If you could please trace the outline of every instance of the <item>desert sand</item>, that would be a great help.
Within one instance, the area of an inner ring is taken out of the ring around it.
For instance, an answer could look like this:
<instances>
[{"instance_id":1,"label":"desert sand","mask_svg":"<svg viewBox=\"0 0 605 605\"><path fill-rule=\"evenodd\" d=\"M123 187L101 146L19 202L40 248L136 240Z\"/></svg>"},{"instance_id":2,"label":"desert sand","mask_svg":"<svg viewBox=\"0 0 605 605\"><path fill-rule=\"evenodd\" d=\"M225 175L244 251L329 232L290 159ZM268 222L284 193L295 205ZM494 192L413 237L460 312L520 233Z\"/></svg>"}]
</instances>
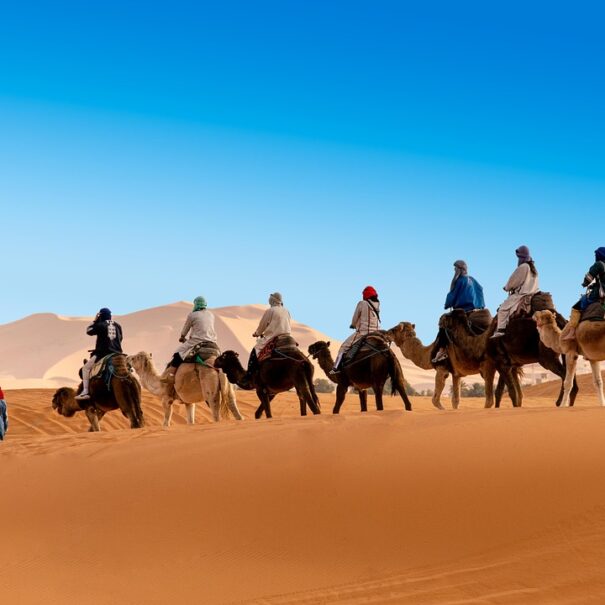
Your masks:
<instances>
[{"instance_id":1,"label":"desert sand","mask_svg":"<svg viewBox=\"0 0 605 605\"><path fill-rule=\"evenodd\" d=\"M588 377L581 377L581 395L574 409L556 409L553 404L558 383L529 388L522 409L483 410L481 400L464 399L460 410L438 412L426 398L413 397L414 412L403 412L400 399L386 397L386 411L361 414L355 396L349 396L339 417L330 414L333 395L321 395L322 416L300 418L294 394L280 394L273 403L275 419L254 421L255 394L238 390L238 402L247 420L210 424L208 410L199 410L196 426L185 426L182 408L170 430L162 430L160 403L147 393L142 403L148 426L132 431L116 411L105 416L101 433L87 433L86 418L61 418L50 410L51 389L7 391L11 426L6 441L0 443L2 602L18 604L225 603L300 604L323 603L514 604L605 603L605 577L600 556L605 554L604 409L598 407Z\"/></svg>"}]
</instances>

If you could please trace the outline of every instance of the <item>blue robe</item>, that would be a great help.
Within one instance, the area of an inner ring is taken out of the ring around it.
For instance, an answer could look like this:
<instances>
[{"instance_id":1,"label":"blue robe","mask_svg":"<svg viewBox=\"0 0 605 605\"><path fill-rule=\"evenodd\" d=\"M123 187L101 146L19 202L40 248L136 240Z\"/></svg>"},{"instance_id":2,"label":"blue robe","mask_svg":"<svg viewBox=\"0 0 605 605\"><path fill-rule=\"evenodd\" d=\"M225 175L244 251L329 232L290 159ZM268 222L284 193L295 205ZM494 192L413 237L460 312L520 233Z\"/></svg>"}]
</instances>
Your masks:
<instances>
[{"instance_id":1,"label":"blue robe","mask_svg":"<svg viewBox=\"0 0 605 605\"><path fill-rule=\"evenodd\" d=\"M483 309L485 306L482 286L473 278L462 274L456 281L453 288L447 295L444 308L462 309L466 311L471 311L475 309Z\"/></svg>"}]
</instances>

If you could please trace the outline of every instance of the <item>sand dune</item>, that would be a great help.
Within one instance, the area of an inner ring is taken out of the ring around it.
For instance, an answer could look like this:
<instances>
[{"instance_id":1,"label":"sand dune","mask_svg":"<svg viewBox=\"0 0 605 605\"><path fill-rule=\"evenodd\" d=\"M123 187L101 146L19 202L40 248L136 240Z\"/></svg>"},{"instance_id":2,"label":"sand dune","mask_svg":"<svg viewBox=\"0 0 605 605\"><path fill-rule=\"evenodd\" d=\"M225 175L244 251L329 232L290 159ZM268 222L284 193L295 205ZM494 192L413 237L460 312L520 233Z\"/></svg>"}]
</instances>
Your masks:
<instances>
[{"instance_id":1,"label":"sand dune","mask_svg":"<svg viewBox=\"0 0 605 605\"><path fill-rule=\"evenodd\" d=\"M10 433L0 447L0 466L2 479L0 565L3 570L3 603L261 603L265 604L364 603L456 604L599 603L605 601L605 582L600 559L605 550L605 464L602 457L605 411L597 406L592 389L583 391L575 409L555 409L553 402L556 383L541 397L527 395L522 409L482 410L480 400L464 399L460 411L437 412L426 398L413 398L414 412L403 412L400 400L388 397L386 412L361 414L355 397L349 396L340 417L328 414L334 396L322 395L323 415L299 418L296 397L285 393L275 399L273 420L250 421L256 402L254 394L238 391L238 402L247 420L211 424L206 410L199 414L196 426L183 426L182 414L175 415L175 427L162 431L160 406L153 397L145 395L146 428L131 432L116 412L106 416L102 433L88 434L84 418L65 419L50 413L51 390L9 391Z\"/></svg>"},{"instance_id":2,"label":"sand dune","mask_svg":"<svg viewBox=\"0 0 605 605\"><path fill-rule=\"evenodd\" d=\"M75 384L78 370L94 341L84 333L92 318L71 318L42 312L8 324L0 325L0 385L4 388L49 388ZM158 365L163 365L171 358L187 314L191 308L191 303L180 302L116 317L123 327L125 336L123 345L125 352L134 353L143 350L151 352ZM245 362L256 340L252 336L266 307L259 305L243 305L212 309L215 315L218 341L223 350L231 349L237 351ZM319 340L331 340L334 357L341 343L310 327L295 321L293 325L293 335L304 351L313 342ZM422 370L403 358L395 346L395 351L402 362L406 379L414 385L432 385L434 373ZM326 378L318 366L315 378Z\"/></svg>"}]
</instances>

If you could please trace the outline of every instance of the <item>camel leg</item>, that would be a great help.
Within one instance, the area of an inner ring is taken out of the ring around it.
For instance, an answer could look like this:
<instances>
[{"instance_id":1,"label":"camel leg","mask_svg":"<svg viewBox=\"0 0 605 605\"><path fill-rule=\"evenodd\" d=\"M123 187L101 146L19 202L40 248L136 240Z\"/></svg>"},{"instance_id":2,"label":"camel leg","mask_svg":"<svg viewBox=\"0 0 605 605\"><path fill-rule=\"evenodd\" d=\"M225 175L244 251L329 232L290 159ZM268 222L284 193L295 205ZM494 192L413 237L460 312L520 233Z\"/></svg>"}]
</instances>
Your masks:
<instances>
[{"instance_id":1,"label":"camel leg","mask_svg":"<svg viewBox=\"0 0 605 605\"><path fill-rule=\"evenodd\" d=\"M560 407L570 407L570 396L573 386L572 386L575 382L576 369L577 365L578 355L573 353L567 353L565 356L566 373L563 388L563 396L560 403Z\"/></svg>"},{"instance_id":2,"label":"camel leg","mask_svg":"<svg viewBox=\"0 0 605 605\"><path fill-rule=\"evenodd\" d=\"M452 405L453 409L458 409L460 401L461 391L461 381L460 376L456 375L457 374L452 374Z\"/></svg>"},{"instance_id":3,"label":"camel leg","mask_svg":"<svg viewBox=\"0 0 605 605\"><path fill-rule=\"evenodd\" d=\"M573 379L570 379L570 384L566 388L565 384L563 389L568 388L569 392L568 402L569 406L573 406L578 392L578 386L576 377L575 370L577 363L578 356L577 351L569 350L563 357L565 364L566 369L565 380L566 383L568 379L568 362L567 360L568 356L575 357L573 365Z\"/></svg>"},{"instance_id":4,"label":"camel leg","mask_svg":"<svg viewBox=\"0 0 605 605\"><path fill-rule=\"evenodd\" d=\"M495 407L500 408L501 401L503 396L506 383L503 373L499 372L498 380L495 391ZM514 394L509 393L512 402Z\"/></svg>"},{"instance_id":5,"label":"camel leg","mask_svg":"<svg viewBox=\"0 0 605 605\"><path fill-rule=\"evenodd\" d=\"M270 395L263 389L257 387L256 392L258 397L261 403L255 412L255 419L259 419L264 411L266 418L272 418L270 402L274 397Z\"/></svg>"},{"instance_id":6,"label":"camel leg","mask_svg":"<svg viewBox=\"0 0 605 605\"><path fill-rule=\"evenodd\" d=\"M513 407L522 407L522 392L518 376L514 369L511 368L507 371L506 371L503 377L504 381L506 384L512 403Z\"/></svg>"},{"instance_id":7,"label":"camel leg","mask_svg":"<svg viewBox=\"0 0 605 605\"><path fill-rule=\"evenodd\" d=\"M169 428L171 424L171 420L173 411L173 399L163 399L162 404L164 411L164 417L163 428Z\"/></svg>"},{"instance_id":8,"label":"camel leg","mask_svg":"<svg viewBox=\"0 0 605 605\"><path fill-rule=\"evenodd\" d=\"M376 383L373 386L375 397L375 402L377 411L383 411L383 386Z\"/></svg>"},{"instance_id":9,"label":"camel leg","mask_svg":"<svg viewBox=\"0 0 605 605\"><path fill-rule=\"evenodd\" d=\"M85 413L90 423L89 432L96 432L100 431L99 418L94 408L90 407L85 410Z\"/></svg>"},{"instance_id":10,"label":"camel leg","mask_svg":"<svg viewBox=\"0 0 605 605\"><path fill-rule=\"evenodd\" d=\"M348 384L338 383L336 391L336 401L333 410L333 414L338 414L342 405L344 401L348 386ZM367 401L366 403L366 411L367 409Z\"/></svg>"},{"instance_id":11,"label":"camel leg","mask_svg":"<svg viewBox=\"0 0 605 605\"><path fill-rule=\"evenodd\" d=\"M432 398L432 402L435 407L441 410L445 409L440 400L441 395L445 387L446 380L449 376L449 372L441 367L436 367L435 386L435 390Z\"/></svg>"},{"instance_id":12,"label":"camel leg","mask_svg":"<svg viewBox=\"0 0 605 605\"><path fill-rule=\"evenodd\" d=\"M222 386L222 395L226 400L228 409L236 420L241 420L244 418L238 408L235 394L235 390L232 384L227 381L226 376L222 375L220 379Z\"/></svg>"},{"instance_id":13,"label":"camel leg","mask_svg":"<svg viewBox=\"0 0 605 605\"><path fill-rule=\"evenodd\" d=\"M538 361L541 366L557 375L561 380L561 386L558 398L555 405L560 406L564 396L564 386L566 375L566 368L561 361L560 356L552 350L540 343L540 355Z\"/></svg>"},{"instance_id":14,"label":"camel leg","mask_svg":"<svg viewBox=\"0 0 605 605\"><path fill-rule=\"evenodd\" d=\"M360 401L360 408L361 412L367 412L367 390L363 389L358 392Z\"/></svg>"},{"instance_id":15,"label":"camel leg","mask_svg":"<svg viewBox=\"0 0 605 605\"><path fill-rule=\"evenodd\" d=\"M195 403L185 403L186 415L186 420L187 424L191 425L195 423ZM214 415L214 411L213 409L213 413Z\"/></svg>"},{"instance_id":16,"label":"camel leg","mask_svg":"<svg viewBox=\"0 0 605 605\"><path fill-rule=\"evenodd\" d=\"M490 364L484 366L483 370L486 396L485 403L485 408L490 408L494 406L494 388L493 384L495 373L495 368Z\"/></svg>"},{"instance_id":17,"label":"camel leg","mask_svg":"<svg viewBox=\"0 0 605 605\"><path fill-rule=\"evenodd\" d=\"M603 381L600 369L600 361L590 361L591 368L593 377L593 381L598 394L599 400L601 406L605 406L605 398L603 392Z\"/></svg>"}]
</instances>

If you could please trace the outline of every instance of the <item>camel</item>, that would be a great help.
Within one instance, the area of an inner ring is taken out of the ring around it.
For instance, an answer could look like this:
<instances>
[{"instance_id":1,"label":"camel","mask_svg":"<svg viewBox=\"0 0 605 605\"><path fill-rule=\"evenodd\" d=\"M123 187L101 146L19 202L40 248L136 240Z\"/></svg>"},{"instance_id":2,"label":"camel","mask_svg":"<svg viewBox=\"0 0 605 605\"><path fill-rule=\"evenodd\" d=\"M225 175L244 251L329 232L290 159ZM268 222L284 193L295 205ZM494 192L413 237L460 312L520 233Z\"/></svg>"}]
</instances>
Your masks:
<instances>
[{"instance_id":1,"label":"camel","mask_svg":"<svg viewBox=\"0 0 605 605\"><path fill-rule=\"evenodd\" d=\"M109 390L103 376L91 378L89 387L90 399L80 401L75 399L76 395L83 389L81 384L77 391L69 387L61 387L54 394L52 400L52 407L61 415L72 418L77 412L84 411L90 423L89 432L95 432L100 430L100 421L106 412L118 409L128 418L132 429L144 427L144 419L141 407L141 389L139 383L131 373L126 360L126 355L117 354L112 356L110 362L112 366Z\"/></svg>"},{"instance_id":2,"label":"camel","mask_svg":"<svg viewBox=\"0 0 605 605\"><path fill-rule=\"evenodd\" d=\"M538 363L561 378L562 384L556 406L560 405L563 398L563 384L565 377L565 367L558 354L541 343L535 323L530 316L511 317L504 336L496 339L489 338L495 327L495 319L489 330L477 337L469 332L465 311L454 310L450 314L442 316L442 326L447 330L453 344L471 358L481 360L483 377L486 385L486 400L485 407L492 407L494 402L493 379L497 370L504 380L499 382L495 394L496 407L498 407L505 383L514 407L521 407L523 395L518 378L518 373L523 364ZM572 406L577 393L577 384L575 380L570 396ZM561 316L559 321L566 322Z\"/></svg>"},{"instance_id":3,"label":"camel","mask_svg":"<svg viewBox=\"0 0 605 605\"><path fill-rule=\"evenodd\" d=\"M460 376L465 375L452 372L450 364L446 363L433 364L431 360L434 353L435 341L426 347L416 336L414 324L407 322L401 322L396 326L390 329L388 333L405 357L411 361L417 366L423 369L436 371L435 380L435 387L432 402L435 407L441 410L445 409L440 400L448 375L452 373L453 384L452 405L456 410L459 404L460 390Z\"/></svg>"},{"instance_id":4,"label":"camel","mask_svg":"<svg viewBox=\"0 0 605 605\"><path fill-rule=\"evenodd\" d=\"M383 411L382 393L387 378L391 378L392 390L393 394L397 391L403 400L405 409L409 411L413 408L406 392L403 373L399 362L394 354L390 349L387 341L381 336L369 335L353 360L349 362L343 362L340 367L340 371L335 375L331 373L334 363L329 349L330 343L322 340L309 345L308 352L313 358L318 360L320 366L331 381L337 384L336 399L332 414L338 414L343 403L349 386L354 386L359 392L361 411L367 412L367 389L371 387L374 391L377 411Z\"/></svg>"},{"instance_id":5,"label":"camel","mask_svg":"<svg viewBox=\"0 0 605 605\"><path fill-rule=\"evenodd\" d=\"M580 354L589 361L595 386L601 406L605 406L605 397L603 391L603 381L599 362L605 360L605 322L599 321L582 321L576 328L574 340L560 340L562 329L557 323L557 317L551 311L545 310L534 313L533 317L536 323L540 338L542 343L557 353L565 355L566 365L566 374L564 384L564 392L561 406L566 407L574 404L570 399L572 384L576 371L578 357Z\"/></svg>"},{"instance_id":6,"label":"camel","mask_svg":"<svg viewBox=\"0 0 605 605\"><path fill-rule=\"evenodd\" d=\"M306 415L308 406L314 414L320 414L320 404L313 383L313 377L314 369L312 363L296 348L285 356L276 358L272 357L261 361L257 370L252 379L253 386L261 403L255 412L255 418L259 419L264 411L267 418L271 418L271 402L276 394L295 388L300 402L300 412L302 417ZM243 380L247 373L240 363L238 353L234 351L226 351L214 361L214 366L223 370L229 381L245 389L250 390L249 382Z\"/></svg>"},{"instance_id":7,"label":"camel","mask_svg":"<svg viewBox=\"0 0 605 605\"><path fill-rule=\"evenodd\" d=\"M219 422L221 410L225 418L230 410L236 420L244 419L237 406L234 390L232 386L227 380L224 374L211 367L193 363L182 363L176 372L174 385L167 384L160 382L160 376L153 363L151 354L143 351L128 357L128 360L139 376L143 387L147 390L161 399L164 410L164 418L163 427L168 428L171 423L173 409L172 405L174 401L180 401L185 405L187 424L195 424L195 406L197 402L206 401L211 410L215 422ZM211 357L208 362L213 362Z\"/></svg>"}]
</instances>

